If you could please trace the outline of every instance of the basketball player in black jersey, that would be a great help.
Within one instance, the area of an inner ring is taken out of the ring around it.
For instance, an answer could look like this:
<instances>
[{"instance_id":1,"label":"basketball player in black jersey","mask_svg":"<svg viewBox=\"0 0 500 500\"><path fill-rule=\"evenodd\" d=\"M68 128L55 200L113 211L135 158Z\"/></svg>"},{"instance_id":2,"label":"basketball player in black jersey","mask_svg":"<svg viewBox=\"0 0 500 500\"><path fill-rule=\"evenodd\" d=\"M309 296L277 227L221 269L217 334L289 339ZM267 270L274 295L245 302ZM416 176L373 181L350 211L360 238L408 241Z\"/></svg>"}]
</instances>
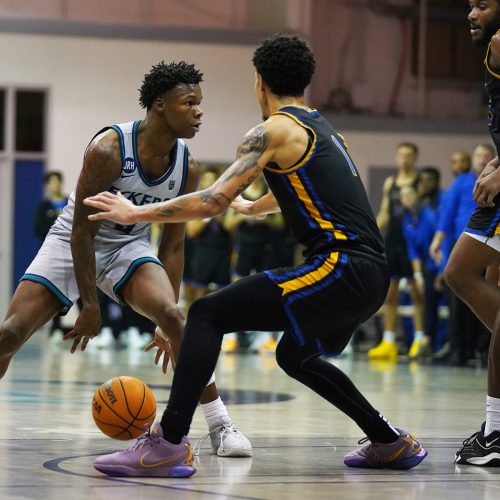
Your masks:
<instances>
[{"instance_id":1,"label":"basketball player in black jersey","mask_svg":"<svg viewBox=\"0 0 500 500\"><path fill-rule=\"evenodd\" d=\"M380 308L386 295L389 279L383 242L357 170L350 157L343 139L317 111L306 106L303 94L313 75L315 62L309 47L298 37L279 35L262 42L254 54L253 62L256 69L255 91L265 122L250 131L239 147L237 159L214 184L205 190L147 207L134 208L122 196L103 193L86 200L87 204L104 211L91 216L92 220L106 218L127 224L140 220L176 222L219 215L230 205L247 215L256 216L281 210L296 240L305 247L305 262L294 268L284 268L251 275L193 303L188 315L185 336L176 369L169 403L160 423L154 425L150 435L133 448L97 458L95 467L106 474L187 476L195 472L190 463L190 450L186 438L200 393L214 369L224 333L242 330L284 331L276 352L278 364L289 375L310 388L352 418L368 436L370 444L345 456L344 463L351 467L408 469L421 462L427 453L410 433L394 428L368 402L344 373L320 355L342 352L355 328ZM255 202L245 201L238 196L263 172L272 191Z\"/></svg>"},{"instance_id":2,"label":"basketball player in black jersey","mask_svg":"<svg viewBox=\"0 0 500 500\"><path fill-rule=\"evenodd\" d=\"M492 333L488 359L487 396L486 420L481 429L464 442L464 446L456 453L456 463L483 466L500 466L500 289L498 285L498 267L500 263L500 172L498 156L486 166L476 182L474 189L475 200L480 206L476 209L454 248L445 271L445 278L454 291L474 312ZM497 0L471 0L469 18L473 44L480 46L487 46L485 61L485 84L489 99L489 124L490 132L498 154L500 147L500 5ZM488 279L488 274L494 274L492 281Z\"/></svg>"},{"instance_id":3,"label":"basketball player in black jersey","mask_svg":"<svg viewBox=\"0 0 500 500\"><path fill-rule=\"evenodd\" d=\"M403 221L405 210L400 198L401 189L408 186L415 186L417 182L417 176L416 164L419 152L416 144L406 142L398 145L396 152L397 173L384 181L382 202L377 217L377 223L380 230L385 232L385 244L391 281L385 302L383 312L384 328L382 341L376 346L368 351L369 359L395 361L397 357L396 330L398 308L400 300L399 284L401 279L408 279L410 292L414 308L414 321L415 331L414 340L408 353L410 358L416 358L424 349L423 300L422 288L423 280L421 273L413 273L403 232Z\"/></svg>"}]
</instances>

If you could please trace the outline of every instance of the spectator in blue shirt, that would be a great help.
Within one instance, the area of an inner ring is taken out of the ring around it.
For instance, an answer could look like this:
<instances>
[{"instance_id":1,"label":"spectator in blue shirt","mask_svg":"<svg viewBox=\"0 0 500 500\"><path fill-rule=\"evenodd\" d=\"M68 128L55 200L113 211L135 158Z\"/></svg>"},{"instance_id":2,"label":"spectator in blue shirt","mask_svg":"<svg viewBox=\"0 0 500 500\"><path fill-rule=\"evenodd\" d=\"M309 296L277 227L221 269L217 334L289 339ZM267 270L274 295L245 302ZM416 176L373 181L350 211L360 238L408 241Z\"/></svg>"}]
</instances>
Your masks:
<instances>
[{"instance_id":1,"label":"spectator in blue shirt","mask_svg":"<svg viewBox=\"0 0 500 500\"><path fill-rule=\"evenodd\" d=\"M403 231L412 268L414 280L420 292L424 297L424 332L416 331L413 341L408 353L411 359L430 355L432 351L432 341L436 334L438 321L437 310L440 295L434 286L438 270L436 265L429 254L429 247L436 229L440 194L439 186L440 180L439 171L433 167L425 167L420 171L417 186L407 186L401 190L401 201L405 209L405 214L403 220Z\"/></svg>"},{"instance_id":2,"label":"spectator in blue shirt","mask_svg":"<svg viewBox=\"0 0 500 500\"><path fill-rule=\"evenodd\" d=\"M473 198L473 188L478 177L488 162L492 160L495 155L495 150L488 144L481 144L476 147L473 154L471 170L457 175L444 196L437 229L431 244L430 251L431 256L441 268L446 261L445 256L447 252L443 252L443 243L446 236L450 237L453 246L465 228L472 214L477 206ZM450 291L448 297L450 311L449 315L448 334L451 345L450 363L454 365L465 365L469 359L475 355L476 347L481 351L487 350L487 335L483 327L465 303Z\"/></svg>"}]
</instances>

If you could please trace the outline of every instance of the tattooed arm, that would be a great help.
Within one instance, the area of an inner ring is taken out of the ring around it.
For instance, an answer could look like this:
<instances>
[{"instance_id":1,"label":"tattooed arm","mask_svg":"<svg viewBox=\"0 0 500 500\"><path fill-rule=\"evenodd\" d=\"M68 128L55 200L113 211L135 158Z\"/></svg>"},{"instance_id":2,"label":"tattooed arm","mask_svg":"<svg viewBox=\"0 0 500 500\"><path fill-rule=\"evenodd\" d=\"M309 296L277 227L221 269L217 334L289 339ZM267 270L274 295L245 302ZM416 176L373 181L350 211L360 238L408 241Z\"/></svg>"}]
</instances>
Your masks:
<instances>
[{"instance_id":1,"label":"tattooed arm","mask_svg":"<svg viewBox=\"0 0 500 500\"><path fill-rule=\"evenodd\" d=\"M236 161L230 166L214 184L205 190L192 193L164 202L139 207L135 206L119 194L103 193L86 199L85 204L103 211L89 216L90 220L108 219L124 224L131 224L139 222L183 222L199 218L215 217L225 211L234 199L242 193L262 172L265 165L273 159L275 147L271 143L271 136L268 127L264 124L256 127L249 131L238 149Z\"/></svg>"},{"instance_id":2,"label":"tattooed arm","mask_svg":"<svg viewBox=\"0 0 500 500\"><path fill-rule=\"evenodd\" d=\"M110 187L114 180L120 176L121 168L120 146L117 133L109 130L93 140L86 150L83 167L77 184L75 200L75 206L71 238L71 246L75 276L82 302L82 308L73 329L65 335L65 339L74 339L71 352L75 351L82 340L81 350L85 350L89 338L96 336L99 332L101 318L96 286L96 267L94 243L94 238L100 228L100 222L89 222L88 215L94 211L82 203L83 199Z\"/></svg>"}]
</instances>

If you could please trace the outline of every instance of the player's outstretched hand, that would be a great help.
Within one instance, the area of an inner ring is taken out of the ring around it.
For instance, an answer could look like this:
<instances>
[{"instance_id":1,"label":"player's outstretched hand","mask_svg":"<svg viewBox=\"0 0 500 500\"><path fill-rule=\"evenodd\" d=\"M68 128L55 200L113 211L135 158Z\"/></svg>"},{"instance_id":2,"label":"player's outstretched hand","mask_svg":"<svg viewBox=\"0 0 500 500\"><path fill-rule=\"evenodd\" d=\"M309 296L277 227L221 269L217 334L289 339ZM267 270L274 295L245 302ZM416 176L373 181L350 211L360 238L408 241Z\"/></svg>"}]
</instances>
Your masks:
<instances>
[{"instance_id":1,"label":"player's outstretched hand","mask_svg":"<svg viewBox=\"0 0 500 500\"><path fill-rule=\"evenodd\" d=\"M158 349L156 353L155 360L155 365L158 365L163 355L162 366L162 370L164 374L166 374L169 361L171 361L172 369L176 370L175 369L175 360L172 348L168 338L158 326L154 333L154 338L152 342L145 347L144 351L147 352L155 347Z\"/></svg>"},{"instance_id":2,"label":"player's outstretched hand","mask_svg":"<svg viewBox=\"0 0 500 500\"><path fill-rule=\"evenodd\" d=\"M500 167L496 167L494 163L490 162L484 169L476 181L473 192L474 199L479 206L484 207L495 207L494 200L498 193L500 193Z\"/></svg>"},{"instance_id":3,"label":"player's outstretched hand","mask_svg":"<svg viewBox=\"0 0 500 500\"><path fill-rule=\"evenodd\" d=\"M265 218L266 214L259 215L255 215L250 211L255 202L244 199L240 194L232 202L229 206L241 214L250 217L260 220Z\"/></svg>"},{"instance_id":4,"label":"player's outstretched hand","mask_svg":"<svg viewBox=\"0 0 500 500\"><path fill-rule=\"evenodd\" d=\"M98 194L84 199L83 204L102 210L99 212L88 216L89 220L97 220L108 219L121 224L133 224L137 221L134 218L137 211L137 207L119 192L116 195L109 192L102 192Z\"/></svg>"},{"instance_id":5,"label":"player's outstretched hand","mask_svg":"<svg viewBox=\"0 0 500 500\"><path fill-rule=\"evenodd\" d=\"M89 306L84 306L80 312L73 329L65 335L64 334L63 341L74 339L70 352L74 353L77 349L81 341L81 352L84 352L90 339L96 337L98 334L100 329L101 321L99 306L95 307Z\"/></svg>"}]
</instances>

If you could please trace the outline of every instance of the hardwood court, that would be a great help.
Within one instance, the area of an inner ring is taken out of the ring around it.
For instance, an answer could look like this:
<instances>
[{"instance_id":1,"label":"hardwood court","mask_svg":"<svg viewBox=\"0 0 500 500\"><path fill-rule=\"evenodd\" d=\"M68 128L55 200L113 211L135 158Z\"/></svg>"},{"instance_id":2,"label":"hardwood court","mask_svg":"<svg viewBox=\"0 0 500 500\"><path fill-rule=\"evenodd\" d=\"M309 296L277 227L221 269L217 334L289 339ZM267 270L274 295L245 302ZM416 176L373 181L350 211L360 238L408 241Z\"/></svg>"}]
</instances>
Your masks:
<instances>
[{"instance_id":1,"label":"hardwood court","mask_svg":"<svg viewBox=\"0 0 500 500\"><path fill-rule=\"evenodd\" d=\"M109 478L93 470L92 458L128 445L105 437L94 425L91 414L91 396L99 384L115 375L131 375L145 380L155 392L161 413L168 395L171 375L164 376L152 363L153 355L135 350L97 350L71 355L67 346L50 346L44 332L38 332L15 359L5 379L0 382L0 499L140 499L327 499L474 499L491 500L500 498L500 469L453 465L454 454L465 438L478 429L484 417L486 372L480 369L440 367L401 363L397 365L371 364L364 360L340 359L334 362L352 377L372 403L398 426L411 430L428 450L429 455L420 466L408 472L349 469L343 465L343 454L355 447L362 434L344 415L280 371L271 355L222 355L217 369L217 381L234 420L252 441L255 455L251 458L222 458L209 454L209 439L204 442L195 464L198 470L195 476L185 480ZM193 444L207 431L201 413L197 412L190 435Z\"/></svg>"}]
</instances>

